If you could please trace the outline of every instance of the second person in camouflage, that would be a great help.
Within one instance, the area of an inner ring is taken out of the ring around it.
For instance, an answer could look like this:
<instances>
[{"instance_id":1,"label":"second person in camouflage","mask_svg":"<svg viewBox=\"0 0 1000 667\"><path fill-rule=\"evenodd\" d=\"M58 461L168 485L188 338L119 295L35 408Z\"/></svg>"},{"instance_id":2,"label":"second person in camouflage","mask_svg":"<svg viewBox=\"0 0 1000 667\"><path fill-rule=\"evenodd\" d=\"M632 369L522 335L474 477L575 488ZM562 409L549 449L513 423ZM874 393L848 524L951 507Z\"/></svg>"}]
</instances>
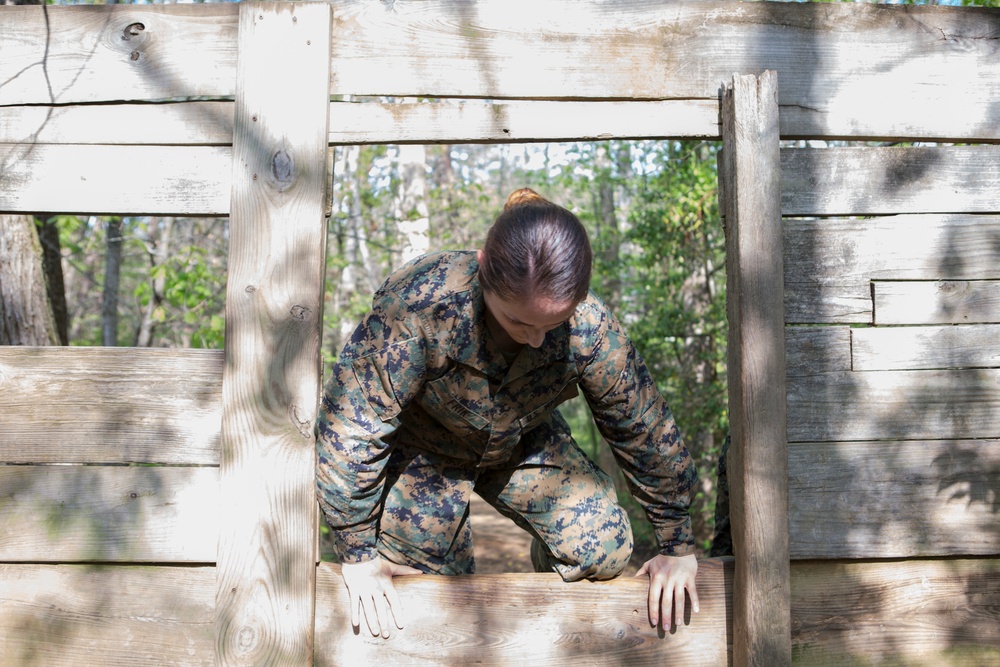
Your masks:
<instances>
[{"instance_id":1,"label":"second person in camouflage","mask_svg":"<svg viewBox=\"0 0 1000 667\"><path fill-rule=\"evenodd\" d=\"M652 625L682 618L686 591L698 609L689 507L696 474L669 409L619 322L589 289L592 255L585 229L572 213L525 188L512 194L479 252L441 252L419 258L398 269L375 294L372 308L343 350L324 396L319 425L317 482L319 498L332 533L352 605L352 622L359 627L362 610L371 633L388 636L391 622L402 628L392 576L417 573L466 574L475 570L468 504L474 491L535 537L531 557L537 569L553 569L566 580L616 577L627 565L633 545L627 513L619 506L611 480L578 448L556 407L582 390L599 429L612 448L632 492L654 526L661 554L646 562L637 575L649 576L648 616Z\"/></svg>"}]
</instances>

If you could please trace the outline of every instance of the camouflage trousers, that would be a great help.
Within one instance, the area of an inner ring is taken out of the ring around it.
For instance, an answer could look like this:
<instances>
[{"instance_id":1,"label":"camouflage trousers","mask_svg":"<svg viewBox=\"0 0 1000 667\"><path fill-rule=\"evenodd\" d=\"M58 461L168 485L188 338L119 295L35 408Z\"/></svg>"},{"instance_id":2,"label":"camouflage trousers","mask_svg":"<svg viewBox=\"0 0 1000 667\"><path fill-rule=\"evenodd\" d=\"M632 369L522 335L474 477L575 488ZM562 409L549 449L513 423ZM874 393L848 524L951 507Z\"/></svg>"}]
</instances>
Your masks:
<instances>
[{"instance_id":1,"label":"camouflage trousers","mask_svg":"<svg viewBox=\"0 0 1000 667\"><path fill-rule=\"evenodd\" d=\"M487 468L465 467L432 453L397 445L387 463L387 479L379 525L378 551L383 558L433 573L454 575L475 573L475 565L469 507L473 491L545 545L545 559L567 582L585 578L606 579L619 575L628 563L634 545L627 512L619 505L612 480L577 447L564 420L555 412L551 419L524 435L508 462Z\"/></svg>"}]
</instances>

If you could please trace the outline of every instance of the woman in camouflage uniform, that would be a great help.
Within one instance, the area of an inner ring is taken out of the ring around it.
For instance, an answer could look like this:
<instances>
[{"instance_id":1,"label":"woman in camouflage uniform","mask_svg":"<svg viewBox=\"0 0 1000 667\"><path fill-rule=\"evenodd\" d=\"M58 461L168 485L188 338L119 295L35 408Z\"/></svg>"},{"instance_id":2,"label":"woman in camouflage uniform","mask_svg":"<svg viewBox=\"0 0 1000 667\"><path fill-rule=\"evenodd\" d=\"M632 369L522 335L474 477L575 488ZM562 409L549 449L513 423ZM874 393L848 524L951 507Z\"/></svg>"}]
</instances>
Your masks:
<instances>
[{"instance_id":1,"label":"woman in camouflage uniform","mask_svg":"<svg viewBox=\"0 0 1000 667\"><path fill-rule=\"evenodd\" d=\"M463 574L475 572L468 503L474 491L534 536L531 559L537 570L555 570L567 581L616 577L626 566L634 546L628 516L618 503L612 481L578 448L556 406L582 391L630 486L655 529L660 554L644 564L638 574L649 576L649 620L654 625L682 618L685 590L698 610L689 506L696 473L668 407L619 322L589 289L592 255L585 229L573 214L525 188L512 194L479 252L440 252L413 260L392 274L374 296L372 309L344 347L325 394L319 423L317 487L352 603L352 622L359 627L362 608L372 634L389 635L391 618L401 628L393 575L422 573Z\"/></svg>"}]
</instances>

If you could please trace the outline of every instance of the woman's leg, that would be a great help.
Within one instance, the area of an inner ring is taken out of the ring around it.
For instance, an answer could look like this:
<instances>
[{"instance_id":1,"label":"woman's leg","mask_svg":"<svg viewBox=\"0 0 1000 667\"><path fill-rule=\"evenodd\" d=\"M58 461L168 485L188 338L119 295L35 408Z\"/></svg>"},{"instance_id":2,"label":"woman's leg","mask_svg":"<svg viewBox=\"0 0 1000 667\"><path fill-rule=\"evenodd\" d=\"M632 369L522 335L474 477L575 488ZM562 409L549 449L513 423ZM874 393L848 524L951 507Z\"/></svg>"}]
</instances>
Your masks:
<instances>
[{"instance_id":1,"label":"woman's leg","mask_svg":"<svg viewBox=\"0 0 1000 667\"><path fill-rule=\"evenodd\" d=\"M379 525L378 549L381 556L393 562L412 566L427 572L452 575L473 573L475 568L471 529L469 523L469 502L474 484L473 471L445 464L432 454L416 452L397 447L393 452L387 465L386 489Z\"/></svg>"},{"instance_id":2,"label":"woman's leg","mask_svg":"<svg viewBox=\"0 0 1000 667\"><path fill-rule=\"evenodd\" d=\"M552 418L523 436L514 458L505 466L486 471L479 476L475 490L502 513L533 534L543 543L556 571L567 581L585 578L605 579L615 577L623 571L629 561L633 547L631 528L627 513L618 503L616 491L610 478L580 450L571 437L569 427L557 412Z\"/></svg>"}]
</instances>

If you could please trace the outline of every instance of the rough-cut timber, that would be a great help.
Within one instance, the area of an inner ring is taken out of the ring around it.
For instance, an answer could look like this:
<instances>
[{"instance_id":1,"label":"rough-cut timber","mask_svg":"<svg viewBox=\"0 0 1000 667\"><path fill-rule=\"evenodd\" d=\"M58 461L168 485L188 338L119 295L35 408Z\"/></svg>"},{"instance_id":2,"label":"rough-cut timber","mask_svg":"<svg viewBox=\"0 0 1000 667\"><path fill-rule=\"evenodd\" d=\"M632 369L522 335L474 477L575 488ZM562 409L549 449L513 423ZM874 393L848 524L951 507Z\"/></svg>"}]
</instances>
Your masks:
<instances>
[{"instance_id":1,"label":"rough-cut timber","mask_svg":"<svg viewBox=\"0 0 1000 667\"><path fill-rule=\"evenodd\" d=\"M215 568L84 565L0 565L0 664L4 667L48 667L55 665L98 667L161 667L168 665L191 667L213 667L215 663L214 638L214 594Z\"/></svg>"},{"instance_id":2,"label":"rough-cut timber","mask_svg":"<svg viewBox=\"0 0 1000 667\"><path fill-rule=\"evenodd\" d=\"M218 498L218 469L214 467L41 465L37 466L0 466L0 562L179 562L210 563L215 561L219 529L217 516Z\"/></svg>"},{"instance_id":3,"label":"rough-cut timber","mask_svg":"<svg viewBox=\"0 0 1000 667\"><path fill-rule=\"evenodd\" d=\"M352 629L345 587L338 566L320 563L317 584L316 665L324 667L366 665L454 665L576 667L583 665L678 666L723 667L731 663L732 609L728 606L732 585L732 562L718 559L700 560L697 582L701 611L694 615L687 606L684 625L668 629L650 627L647 614L648 581L645 577L565 583L555 574L484 575L453 577L422 575L395 579L406 614L406 626L388 639L373 638L363 624L360 633Z\"/></svg>"},{"instance_id":4,"label":"rough-cut timber","mask_svg":"<svg viewBox=\"0 0 1000 667\"><path fill-rule=\"evenodd\" d=\"M1000 525L997 521L998 502L995 491L1000 488L1000 439L983 440L881 441L822 443L797 443L789 446L789 516L790 554L793 559L826 558L895 558L964 555L991 555L1000 553Z\"/></svg>"},{"instance_id":5,"label":"rough-cut timber","mask_svg":"<svg viewBox=\"0 0 1000 667\"><path fill-rule=\"evenodd\" d=\"M321 380L320 340L326 248L325 206L329 96L330 8L326 3L240 3L240 37L228 270L220 487L216 645L218 665L273 665L305 667L312 664L317 506L315 495L315 423Z\"/></svg>"},{"instance_id":6,"label":"rough-cut timber","mask_svg":"<svg viewBox=\"0 0 1000 667\"><path fill-rule=\"evenodd\" d=\"M223 362L222 351L113 348L34 348L0 347L0 461L11 463L113 463L218 464Z\"/></svg>"},{"instance_id":7,"label":"rough-cut timber","mask_svg":"<svg viewBox=\"0 0 1000 667\"><path fill-rule=\"evenodd\" d=\"M984 667L1000 664L1000 618L996 611L1000 604L1000 559L984 559L896 562L800 562L791 564L794 663L806 666L865 665L933 665L937 667Z\"/></svg>"},{"instance_id":8,"label":"rough-cut timber","mask_svg":"<svg viewBox=\"0 0 1000 667\"><path fill-rule=\"evenodd\" d=\"M734 593L734 662L739 665L779 666L791 663L788 562L785 356L782 287L780 185L778 138L777 76L769 71L760 76L735 76L722 97L723 147L720 191L727 235L727 312L730 329L728 353L729 406L733 443L729 467L734 552L738 555Z\"/></svg>"},{"instance_id":9,"label":"rough-cut timber","mask_svg":"<svg viewBox=\"0 0 1000 667\"><path fill-rule=\"evenodd\" d=\"M1000 324L987 324L975 326L874 327L850 329L851 367L857 371L949 369L968 368L1000 368Z\"/></svg>"},{"instance_id":10,"label":"rough-cut timber","mask_svg":"<svg viewBox=\"0 0 1000 667\"><path fill-rule=\"evenodd\" d=\"M781 78L781 132L783 136L1000 140L1000 59L995 58L1000 38L1000 9L815 3L662 2L654 0L597 1L561 0L533 3L526 0L400 0L378 3L361 0L335 0L331 95L570 99L715 99L734 71L776 70ZM187 6L7 7L3 27L15 26L17 37L0 43L0 105L159 100L200 97L232 99L235 94L237 7L222 3L207 9ZM77 54L89 54L84 68Z\"/></svg>"},{"instance_id":11,"label":"rough-cut timber","mask_svg":"<svg viewBox=\"0 0 1000 667\"><path fill-rule=\"evenodd\" d=\"M874 281L872 287L876 325L951 324L1000 323L1000 280L974 281L947 280L914 282Z\"/></svg>"}]
</instances>

